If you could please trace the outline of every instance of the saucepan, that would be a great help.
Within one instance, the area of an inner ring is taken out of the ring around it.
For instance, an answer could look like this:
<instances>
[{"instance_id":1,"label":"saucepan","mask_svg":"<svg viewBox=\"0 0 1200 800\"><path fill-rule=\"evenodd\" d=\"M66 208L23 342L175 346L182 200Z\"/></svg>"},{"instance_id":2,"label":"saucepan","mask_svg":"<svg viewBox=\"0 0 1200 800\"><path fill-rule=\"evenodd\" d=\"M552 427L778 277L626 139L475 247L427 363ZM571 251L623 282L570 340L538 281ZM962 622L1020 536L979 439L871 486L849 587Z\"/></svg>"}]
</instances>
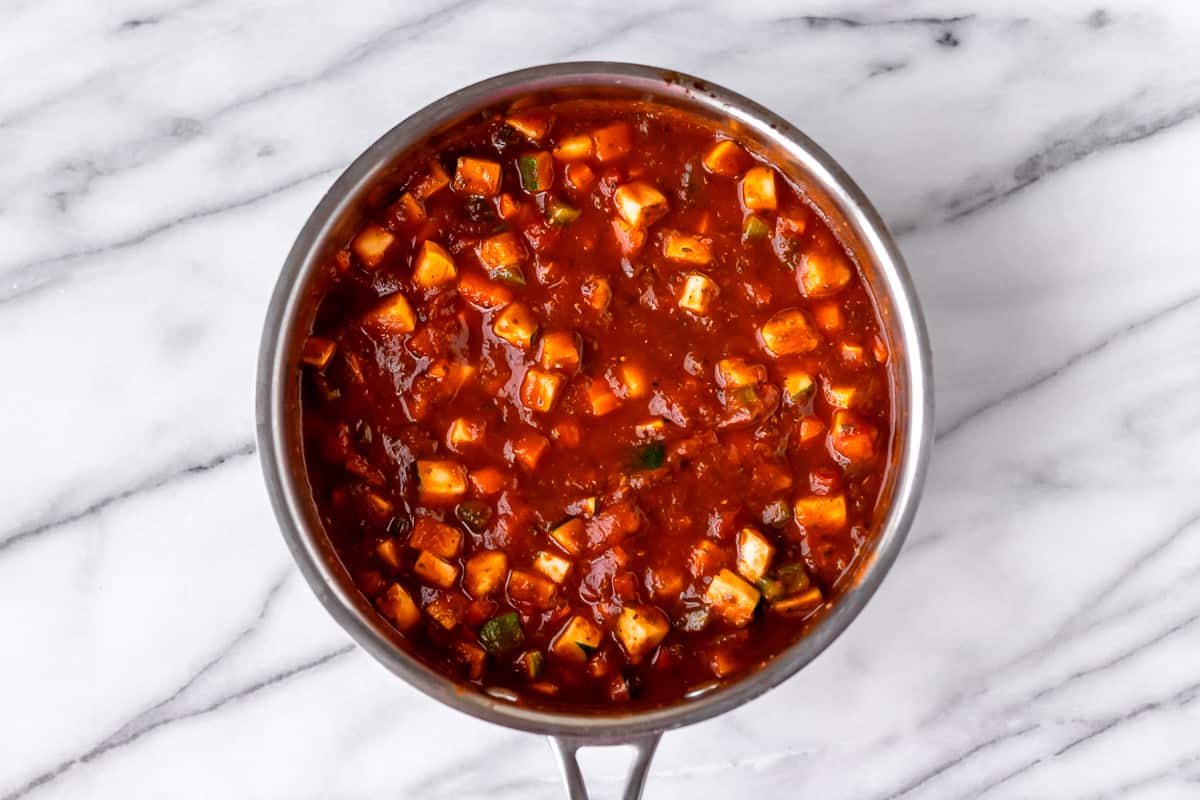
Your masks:
<instances>
[{"instance_id":1,"label":"saucepan","mask_svg":"<svg viewBox=\"0 0 1200 800\"><path fill-rule=\"evenodd\" d=\"M640 797L656 745L662 732L708 719L750 701L796 673L822 652L859 614L898 555L914 516L931 446L933 405L930 350L922 315L903 258L876 209L835 160L789 122L743 96L695 77L647 66L603 62L557 63L513 72L476 83L423 108L383 135L338 178L304 225L283 266L266 318L257 377L257 442L269 494L284 537L302 574L325 608L359 645L398 677L443 704L488 722L549 736L571 799L586 800L587 792L576 756L579 747L602 745L631 745L637 750L623 796L628 800ZM590 96L627 97L674 107L714 120L760 150L801 183L807 196L835 222L835 233L853 250L876 300L878 314L888 341L896 427L889 472L882 492L877 536L854 584L806 636L743 678L695 692L674 705L632 712L587 714L543 710L457 684L421 663L396 645L395 634L359 592L331 547L315 508L304 467L300 433L298 353L313 320L324 263L353 236L371 193L386 183L391 169L406 153L465 118L528 99Z\"/></svg>"}]
</instances>

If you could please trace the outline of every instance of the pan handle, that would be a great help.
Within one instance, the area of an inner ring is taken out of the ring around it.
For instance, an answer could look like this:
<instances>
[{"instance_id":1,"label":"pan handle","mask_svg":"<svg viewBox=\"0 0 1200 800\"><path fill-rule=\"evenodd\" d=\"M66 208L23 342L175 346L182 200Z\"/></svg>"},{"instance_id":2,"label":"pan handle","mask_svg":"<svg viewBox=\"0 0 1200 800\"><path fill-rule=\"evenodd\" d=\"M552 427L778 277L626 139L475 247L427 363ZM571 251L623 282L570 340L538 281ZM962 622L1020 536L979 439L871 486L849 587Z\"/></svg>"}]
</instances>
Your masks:
<instances>
[{"instance_id":1,"label":"pan handle","mask_svg":"<svg viewBox=\"0 0 1200 800\"><path fill-rule=\"evenodd\" d=\"M549 737L550 744L557 757L569 800L590 800L577 758L577 751L584 746L609 745L628 745L635 748L637 754L626 778L623 800L637 800L641 798L649 768L661 735L656 732L629 739L600 742L583 738L556 736Z\"/></svg>"}]
</instances>

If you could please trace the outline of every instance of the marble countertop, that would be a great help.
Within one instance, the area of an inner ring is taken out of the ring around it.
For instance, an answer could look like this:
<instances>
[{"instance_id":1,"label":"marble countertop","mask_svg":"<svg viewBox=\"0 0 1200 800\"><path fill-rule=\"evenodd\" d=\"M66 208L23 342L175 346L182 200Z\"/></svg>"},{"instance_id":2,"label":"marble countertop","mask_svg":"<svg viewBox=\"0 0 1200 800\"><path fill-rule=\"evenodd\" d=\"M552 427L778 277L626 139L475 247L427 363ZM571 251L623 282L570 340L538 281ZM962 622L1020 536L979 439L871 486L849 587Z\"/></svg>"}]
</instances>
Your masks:
<instances>
[{"instance_id":1,"label":"marble countertop","mask_svg":"<svg viewBox=\"0 0 1200 800\"><path fill-rule=\"evenodd\" d=\"M255 357L268 295L293 236L334 177L380 133L428 101L488 75L554 59L613 59L655 63L700 75L750 96L800 125L847 167L896 231L924 303L935 351L938 440L919 518L894 571L859 620L809 668L748 707L663 737L647 798L759 796L831 798L1176 797L1200 795L1200 20L1194 2L843 0L807 4L721 0L668 3L564 3L167 0L8 0L0 33L0 427L0 798L559 798L562 790L545 740L463 717L408 688L353 645L317 604L288 557L265 496L252 440ZM590 750L583 760L598 794L615 792L624 754Z\"/></svg>"}]
</instances>

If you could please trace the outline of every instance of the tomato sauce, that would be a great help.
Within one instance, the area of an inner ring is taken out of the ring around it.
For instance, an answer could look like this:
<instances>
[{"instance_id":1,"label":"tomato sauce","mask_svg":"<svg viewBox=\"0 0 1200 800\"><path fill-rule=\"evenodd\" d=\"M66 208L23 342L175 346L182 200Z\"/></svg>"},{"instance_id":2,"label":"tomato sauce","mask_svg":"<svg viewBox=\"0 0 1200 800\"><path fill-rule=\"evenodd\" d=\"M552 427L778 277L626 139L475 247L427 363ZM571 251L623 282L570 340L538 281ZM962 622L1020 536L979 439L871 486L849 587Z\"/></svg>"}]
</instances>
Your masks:
<instances>
[{"instance_id":1,"label":"tomato sauce","mask_svg":"<svg viewBox=\"0 0 1200 800\"><path fill-rule=\"evenodd\" d=\"M514 693L522 702L571 710L664 705L714 681L734 680L795 642L836 600L869 548L892 436L888 351L861 271L823 218L783 172L713 125L672 110L628 103L574 101L464 122L439 148L410 159L354 238L328 265L328 286L302 354L304 453L315 502L335 548L359 587L414 655L458 681Z\"/></svg>"}]
</instances>

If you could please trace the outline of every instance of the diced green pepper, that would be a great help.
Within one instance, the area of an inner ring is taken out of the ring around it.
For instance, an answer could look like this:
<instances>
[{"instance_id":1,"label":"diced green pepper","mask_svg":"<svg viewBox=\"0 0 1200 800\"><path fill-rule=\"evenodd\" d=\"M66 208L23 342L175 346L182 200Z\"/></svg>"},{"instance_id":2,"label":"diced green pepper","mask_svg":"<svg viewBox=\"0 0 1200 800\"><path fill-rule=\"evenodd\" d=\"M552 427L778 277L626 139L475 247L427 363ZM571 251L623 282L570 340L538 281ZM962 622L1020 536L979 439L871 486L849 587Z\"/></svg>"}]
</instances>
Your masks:
<instances>
[{"instance_id":1,"label":"diced green pepper","mask_svg":"<svg viewBox=\"0 0 1200 800\"><path fill-rule=\"evenodd\" d=\"M481 501L473 500L461 502L456 508L455 513L458 519L464 523L471 531L480 532L486 527L492 516L492 508Z\"/></svg>"},{"instance_id":2,"label":"diced green pepper","mask_svg":"<svg viewBox=\"0 0 1200 800\"><path fill-rule=\"evenodd\" d=\"M494 617L483 624L479 632L479 640L485 650L492 654L507 652L523 644L524 636L520 623L519 615L515 612L510 612Z\"/></svg>"},{"instance_id":3,"label":"diced green pepper","mask_svg":"<svg viewBox=\"0 0 1200 800\"><path fill-rule=\"evenodd\" d=\"M538 167L536 159L531 155L518 157L517 164L521 186L525 191L533 193L541 190L539 183Z\"/></svg>"},{"instance_id":4,"label":"diced green pepper","mask_svg":"<svg viewBox=\"0 0 1200 800\"><path fill-rule=\"evenodd\" d=\"M526 284L526 280L522 271L518 265L513 264L494 268L489 274L492 279L515 287L524 287Z\"/></svg>"},{"instance_id":5,"label":"diced green pepper","mask_svg":"<svg viewBox=\"0 0 1200 800\"><path fill-rule=\"evenodd\" d=\"M546 218L550 223L558 225L564 225L574 221L580 217L581 213L579 209L557 200L552 200L547 204L546 211Z\"/></svg>"},{"instance_id":6,"label":"diced green pepper","mask_svg":"<svg viewBox=\"0 0 1200 800\"><path fill-rule=\"evenodd\" d=\"M810 580L804 565L800 563L793 563L781 566L776 571L776 576L782 587L784 593L790 595L805 590L810 584Z\"/></svg>"},{"instance_id":7,"label":"diced green pepper","mask_svg":"<svg viewBox=\"0 0 1200 800\"><path fill-rule=\"evenodd\" d=\"M743 228L743 239L746 241L756 241L764 239L769 235L770 229L766 222L756 215L751 215L746 218Z\"/></svg>"},{"instance_id":8,"label":"diced green pepper","mask_svg":"<svg viewBox=\"0 0 1200 800\"><path fill-rule=\"evenodd\" d=\"M783 586L781 581L774 579L765 577L759 579L756 584L763 598L769 601L779 598L784 594Z\"/></svg>"},{"instance_id":9,"label":"diced green pepper","mask_svg":"<svg viewBox=\"0 0 1200 800\"><path fill-rule=\"evenodd\" d=\"M638 469L651 470L661 468L665 460L665 448L662 442L654 442L638 447L635 452L635 463Z\"/></svg>"},{"instance_id":10,"label":"diced green pepper","mask_svg":"<svg viewBox=\"0 0 1200 800\"><path fill-rule=\"evenodd\" d=\"M777 500L767 505L762 512L762 523L770 527L777 528L782 528L791 520L792 514L791 504L784 500Z\"/></svg>"},{"instance_id":11,"label":"diced green pepper","mask_svg":"<svg viewBox=\"0 0 1200 800\"><path fill-rule=\"evenodd\" d=\"M526 674L529 679L537 679L541 674L544 667L544 657L541 651L535 651L526 652L522 658Z\"/></svg>"}]
</instances>

